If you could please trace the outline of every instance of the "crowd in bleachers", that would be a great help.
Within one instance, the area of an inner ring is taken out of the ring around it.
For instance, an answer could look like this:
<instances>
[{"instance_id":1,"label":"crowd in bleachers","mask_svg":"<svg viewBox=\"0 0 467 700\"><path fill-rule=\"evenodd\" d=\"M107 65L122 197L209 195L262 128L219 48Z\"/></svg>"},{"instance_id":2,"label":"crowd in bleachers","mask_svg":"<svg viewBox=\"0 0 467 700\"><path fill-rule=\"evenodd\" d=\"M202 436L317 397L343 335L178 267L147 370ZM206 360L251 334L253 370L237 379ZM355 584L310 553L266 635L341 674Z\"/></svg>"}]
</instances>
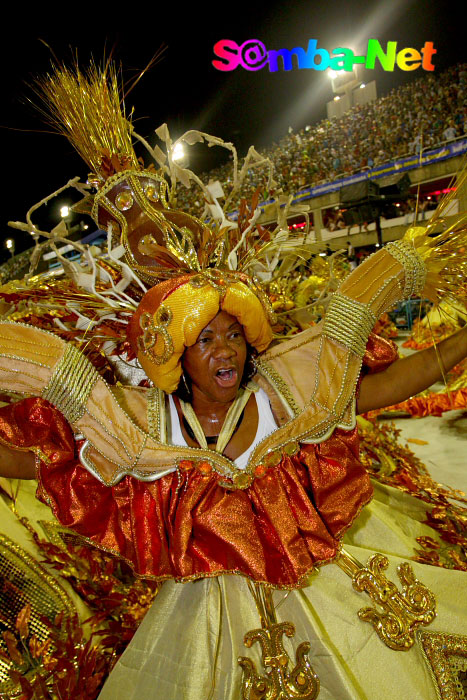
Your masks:
<instances>
[{"instance_id":1,"label":"crowd in bleachers","mask_svg":"<svg viewBox=\"0 0 467 700\"><path fill-rule=\"evenodd\" d=\"M414 154L467 133L467 64L463 63L452 67L439 74L431 73L398 88L368 104L353 107L339 119L324 120L313 126L308 126L296 133L291 131L278 142L260 152L274 163L274 178L284 193L294 193L304 188L351 174L395 159ZM192 186L191 191L180 185L177 191L177 207L199 216L203 211L205 202L199 188ZM226 193L230 191L232 184L232 160L200 176L204 183L220 180ZM252 169L232 207L237 205L241 197L249 198L258 185L266 198L266 175Z\"/></svg>"}]
</instances>

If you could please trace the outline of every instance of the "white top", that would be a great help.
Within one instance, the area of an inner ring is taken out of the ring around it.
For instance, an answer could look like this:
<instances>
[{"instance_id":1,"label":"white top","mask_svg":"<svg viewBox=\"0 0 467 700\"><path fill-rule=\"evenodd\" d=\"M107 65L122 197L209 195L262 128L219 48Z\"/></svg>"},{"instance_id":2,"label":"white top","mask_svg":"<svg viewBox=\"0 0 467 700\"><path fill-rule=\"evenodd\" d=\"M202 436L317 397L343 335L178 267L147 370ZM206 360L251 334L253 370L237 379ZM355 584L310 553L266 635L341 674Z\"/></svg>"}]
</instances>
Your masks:
<instances>
[{"instance_id":1,"label":"white top","mask_svg":"<svg viewBox=\"0 0 467 700\"><path fill-rule=\"evenodd\" d=\"M241 469L245 469L250 455L255 446L278 427L273 415L267 395L261 388L254 395L256 400L258 411L258 428L254 439L249 448L234 461L235 465ZM177 411L172 395L169 396L170 420L169 441L172 445L187 446L186 441L183 436Z\"/></svg>"}]
</instances>

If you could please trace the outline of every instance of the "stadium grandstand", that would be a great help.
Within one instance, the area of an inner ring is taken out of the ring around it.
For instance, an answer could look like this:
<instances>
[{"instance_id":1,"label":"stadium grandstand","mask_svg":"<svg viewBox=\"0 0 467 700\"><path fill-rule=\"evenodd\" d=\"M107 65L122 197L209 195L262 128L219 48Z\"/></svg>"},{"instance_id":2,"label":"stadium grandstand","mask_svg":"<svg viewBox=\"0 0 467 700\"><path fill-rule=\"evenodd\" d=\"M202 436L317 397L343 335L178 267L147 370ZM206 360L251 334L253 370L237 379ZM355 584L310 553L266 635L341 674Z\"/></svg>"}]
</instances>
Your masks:
<instances>
[{"instance_id":1,"label":"stadium grandstand","mask_svg":"<svg viewBox=\"0 0 467 700\"><path fill-rule=\"evenodd\" d=\"M294 133L288 133L278 142L259 152L273 162L279 196L294 195L294 203L300 205L301 213L289 219L289 227L303 229L308 242L323 242L323 248L334 250L345 247L350 235L354 249L375 245L399 238L408 222L426 219L442 194L455 185L451 178L461 167L463 154L467 153L467 63L454 65L438 75L430 74L398 88L368 104L355 106L338 119L327 119ZM267 223L269 195L266 189L266 179L253 170L237 196L236 206L242 197L249 200L258 187L263 196L263 222ZM177 194L177 206L197 216L202 214L205 203L195 189L189 190L180 185ZM217 181L227 190L232 180L232 161L201 175L206 185ZM461 191L453 207L453 215L460 208L467 208L467 193Z\"/></svg>"}]
</instances>

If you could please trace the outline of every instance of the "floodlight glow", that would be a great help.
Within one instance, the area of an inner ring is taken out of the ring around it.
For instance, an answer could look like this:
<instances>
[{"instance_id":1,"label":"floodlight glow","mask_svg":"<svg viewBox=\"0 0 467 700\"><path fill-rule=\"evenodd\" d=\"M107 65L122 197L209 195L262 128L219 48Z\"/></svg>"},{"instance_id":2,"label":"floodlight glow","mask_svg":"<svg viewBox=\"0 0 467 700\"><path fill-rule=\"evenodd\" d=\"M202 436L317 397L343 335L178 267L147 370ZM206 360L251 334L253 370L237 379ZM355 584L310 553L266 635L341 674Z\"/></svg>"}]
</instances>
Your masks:
<instances>
[{"instance_id":1,"label":"floodlight glow","mask_svg":"<svg viewBox=\"0 0 467 700\"><path fill-rule=\"evenodd\" d=\"M67 205L65 205L60 208L60 214L62 218L66 218L69 215L70 211L69 206Z\"/></svg>"},{"instance_id":2,"label":"floodlight glow","mask_svg":"<svg viewBox=\"0 0 467 700\"><path fill-rule=\"evenodd\" d=\"M184 151L183 146L181 143L177 143L174 148L172 155L172 160L174 161L179 160L183 158L185 154Z\"/></svg>"},{"instance_id":3,"label":"floodlight glow","mask_svg":"<svg viewBox=\"0 0 467 700\"><path fill-rule=\"evenodd\" d=\"M10 250L12 249L14 245L14 241L10 238L8 239L6 239L5 244L6 248Z\"/></svg>"}]
</instances>

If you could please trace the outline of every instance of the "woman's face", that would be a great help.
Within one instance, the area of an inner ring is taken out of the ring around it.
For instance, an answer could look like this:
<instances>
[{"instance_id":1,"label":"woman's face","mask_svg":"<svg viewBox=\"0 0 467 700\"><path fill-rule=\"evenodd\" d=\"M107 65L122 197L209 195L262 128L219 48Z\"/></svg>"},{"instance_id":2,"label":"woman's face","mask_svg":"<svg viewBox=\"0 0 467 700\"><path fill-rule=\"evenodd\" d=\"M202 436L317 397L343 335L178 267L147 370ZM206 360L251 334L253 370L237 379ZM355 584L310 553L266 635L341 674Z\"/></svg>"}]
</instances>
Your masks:
<instances>
[{"instance_id":1,"label":"woman's face","mask_svg":"<svg viewBox=\"0 0 467 700\"><path fill-rule=\"evenodd\" d=\"M191 378L194 394L197 390L213 402L223 403L232 401L236 397L242 378L247 355L247 346L243 329L237 319L224 311L220 311L216 316L201 332L195 344L187 348L183 354L182 363L185 372Z\"/></svg>"}]
</instances>

